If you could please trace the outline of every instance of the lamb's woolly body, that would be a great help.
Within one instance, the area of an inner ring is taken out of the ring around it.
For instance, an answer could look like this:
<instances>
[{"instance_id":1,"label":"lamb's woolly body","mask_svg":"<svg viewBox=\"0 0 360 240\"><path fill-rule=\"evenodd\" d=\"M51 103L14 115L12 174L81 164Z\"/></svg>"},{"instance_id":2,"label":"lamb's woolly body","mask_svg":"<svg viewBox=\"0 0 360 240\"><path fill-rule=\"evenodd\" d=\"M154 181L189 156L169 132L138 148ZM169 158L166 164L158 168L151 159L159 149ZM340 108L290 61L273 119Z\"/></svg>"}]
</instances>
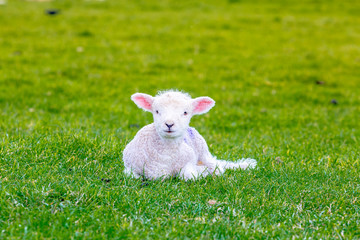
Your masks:
<instances>
[{"instance_id":1,"label":"lamb's woolly body","mask_svg":"<svg viewBox=\"0 0 360 240\"><path fill-rule=\"evenodd\" d=\"M138 132L134 138L126 147L123 153L123 158L125 166L125 172L136 177L144 176L146 178L152 179L164 176L174 176L179 175L185 179L190 179L214 173L221 173L228 168L251 168L256 166L256 161L252 159L244 159L240 162L235 163L221 160L218 160L210 154L205 140L195 129L188 126L191 116L195 114L200 114L210 109L214 104L212 99L205 97L195 99L191 99L189 95L179 92L164 92L154 98L145 94L135 94L131 97L137 105L145 110L150 111L154 114L154 123L148 125L144 127ZM186 110L192 115L187 117ZM182 115L177 113L179 112L185 113ZM167 133L166 130L173 130ZM172 124L173 126L167 127Z\"/></svg>"}]
</instances>

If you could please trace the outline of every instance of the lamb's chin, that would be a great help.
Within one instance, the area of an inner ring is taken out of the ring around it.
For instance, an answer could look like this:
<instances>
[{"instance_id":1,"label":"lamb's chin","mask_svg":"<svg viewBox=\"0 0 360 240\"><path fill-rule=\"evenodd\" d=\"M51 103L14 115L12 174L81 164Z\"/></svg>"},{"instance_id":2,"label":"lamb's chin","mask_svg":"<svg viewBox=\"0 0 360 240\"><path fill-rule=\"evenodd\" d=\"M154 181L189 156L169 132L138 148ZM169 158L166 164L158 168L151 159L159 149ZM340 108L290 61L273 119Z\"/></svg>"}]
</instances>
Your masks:
<instances>
[{"instance_id":1,"label":"lamb's chin","mask_svg":"<svg viewBox=\"0 0 360 240\"><path fill-rule=\"evenodd\" d=\"M176 139L181 137L181 133L180 135L178 131L170 131L162 130L162 132L161 130L159 134L162 138L169 139Z\"/></svg>"}]
</instances>

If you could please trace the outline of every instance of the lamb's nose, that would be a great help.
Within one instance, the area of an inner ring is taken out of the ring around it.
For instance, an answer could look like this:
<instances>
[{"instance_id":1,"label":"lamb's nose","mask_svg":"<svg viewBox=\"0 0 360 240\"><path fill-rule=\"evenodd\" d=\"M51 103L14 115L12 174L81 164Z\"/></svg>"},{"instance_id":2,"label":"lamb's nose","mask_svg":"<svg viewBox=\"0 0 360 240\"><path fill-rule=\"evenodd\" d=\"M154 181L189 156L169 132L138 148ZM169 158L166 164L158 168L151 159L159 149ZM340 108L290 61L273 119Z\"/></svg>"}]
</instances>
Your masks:
<instances>
[{"instance_id":1,"label":"lamb's nose","mask_svg":"<svg viewBox=\"0 0 360 240\"><path fill-rule=\"evenodd\" d=\"M170 124L166 123L164 124L170 129L173 125L174 127L174 124Z\"/></svg>"}]
</instances>

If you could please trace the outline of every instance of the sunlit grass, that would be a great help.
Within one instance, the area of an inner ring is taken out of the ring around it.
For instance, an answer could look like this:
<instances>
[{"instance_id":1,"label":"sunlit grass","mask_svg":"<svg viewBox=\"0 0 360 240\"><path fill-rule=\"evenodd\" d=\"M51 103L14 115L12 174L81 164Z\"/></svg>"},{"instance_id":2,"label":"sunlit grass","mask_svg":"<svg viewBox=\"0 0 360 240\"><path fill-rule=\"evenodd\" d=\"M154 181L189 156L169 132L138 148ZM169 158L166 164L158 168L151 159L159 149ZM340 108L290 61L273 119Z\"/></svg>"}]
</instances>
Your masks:
<instances>
[{"instance_id":1,"label":"sunlit grass","mask_svg":"<svg viewBox=\"0 0 360 240\"><path fill-rule=\"evenodd\" d=\"M43 2L14 0L0 6L0 227L0 238L56 239L167 238L214 239L245 238L360 238L359 124L360 102L359 80L360 72L360 5L354 1L256 1L121 1L61 1ZM205 178L195 182L187 182L177 179L148 182L128 178L123 175L122 150L140 128L152 121L151 115L140 110L130 100L131 94L138 91L150 94L169 88L177 88L188 92L194 97L206 95L216 100L216 106L207 115L194 117L192 124L206 139L212 152L219 158L233 160L244 157L256 158L260 166L254 171L229 171L223 176ZM61 10L55 15L45 14L48 9Z\"/></svg>"}]
</instances>

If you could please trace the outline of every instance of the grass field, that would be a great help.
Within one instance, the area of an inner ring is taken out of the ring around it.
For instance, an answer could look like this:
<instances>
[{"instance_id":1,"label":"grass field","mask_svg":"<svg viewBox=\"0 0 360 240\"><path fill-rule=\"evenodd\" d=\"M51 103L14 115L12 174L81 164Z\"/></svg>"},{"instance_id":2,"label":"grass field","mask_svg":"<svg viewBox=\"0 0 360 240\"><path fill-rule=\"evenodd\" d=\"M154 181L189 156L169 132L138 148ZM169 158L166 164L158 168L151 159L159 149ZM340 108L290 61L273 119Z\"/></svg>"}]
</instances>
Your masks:
<instances>
[{"instance_id":1,"label":"grass field","mask_svg":"<svg viewBox=\"0 0 360 240\"><path fill-rule=\"evenodd\" d=\"M121 238L144 239L190 239L271 238L290 239L318 238L360 239L360 127L360 2L335 0L293 1L289 0L269 1L232 0L226 1L144 1L63 1L43 2L8 0L0 10L0 239L116 239ZM252 171L228 171L223 176L211 177L188 183L178 179L143 182L123 175L122 151L141 126L151 123L153 116L140 110L130 100L131 94L138 91L150 94L169 88L184 89L194 97L208 95L218 103L208 114L193 118L192 123L208 142L211 152L219 158L234 161L239 158L250 157L258 160L258 168ZM59 15L46 15L46 9L60 9Z\"/></svg>"}]
</instances>

